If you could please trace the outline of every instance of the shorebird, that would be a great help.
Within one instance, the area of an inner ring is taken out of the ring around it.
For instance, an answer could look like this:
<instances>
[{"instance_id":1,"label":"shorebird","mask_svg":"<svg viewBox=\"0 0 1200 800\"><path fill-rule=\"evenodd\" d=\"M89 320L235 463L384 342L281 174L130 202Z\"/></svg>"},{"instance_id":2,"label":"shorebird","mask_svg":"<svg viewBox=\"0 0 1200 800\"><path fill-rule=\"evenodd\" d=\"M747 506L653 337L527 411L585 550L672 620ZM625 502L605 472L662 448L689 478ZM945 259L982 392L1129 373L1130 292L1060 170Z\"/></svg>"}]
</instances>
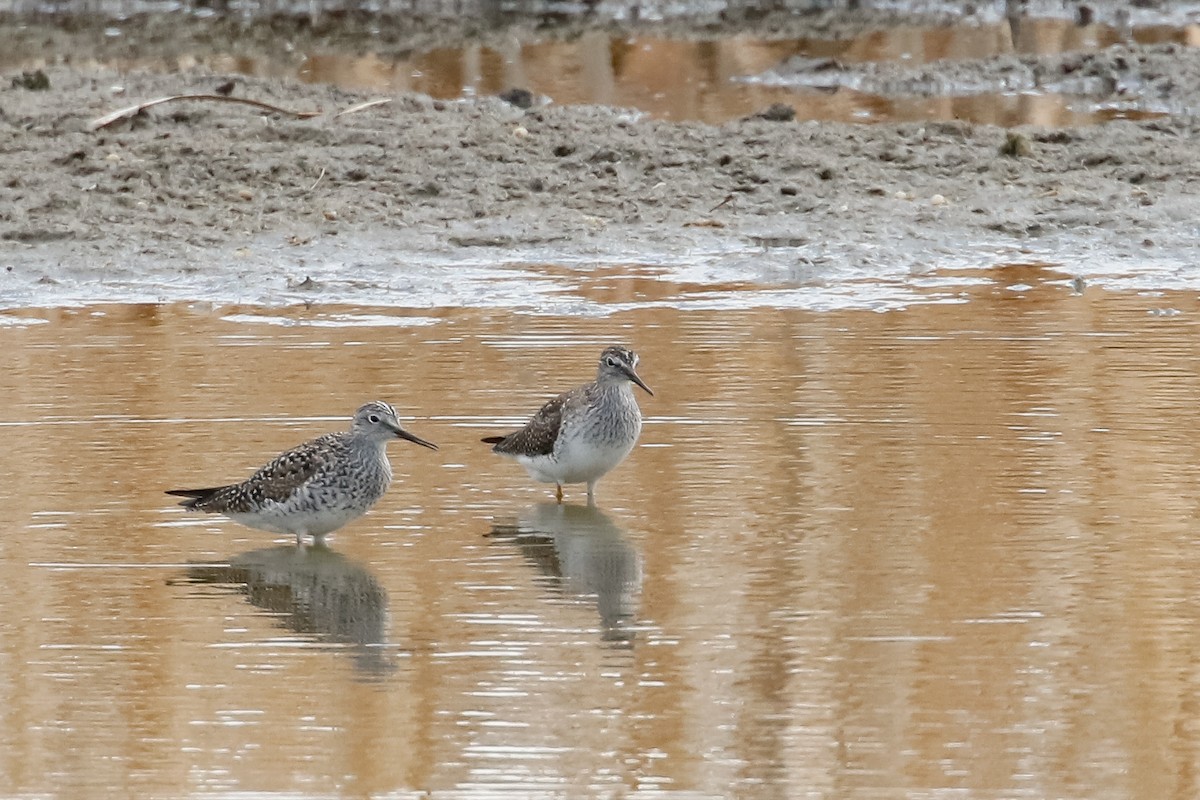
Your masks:
<instances>
[{"instance_id":1,"label":"shorebird","mask_svg":"<svg viewBox=\"0 0 1200 800\"><path fill-rule=\"evenodd\" d=\"M641 430L641 414L630 384L636 384L653 397L652 392L637 374L638 357L630 348L611 346L602 351L596 380L559 395L546 403L521 430L503 437L486 437L481 441L493 445L493 452L514 458L536 481L556 484L556 500L563 500L563 484L586 482L588 503L594 505L595 483L620 463L632 451Z\"/></svg>"},{"instance_id":2,"label":"shorebird","mask_svg":"<svg viewBox=\"0 0 1200 800\"><path fill-rule=\"evenodd\" d=\"M367 512L384 494L393 476L385 444L398 437L435 450L437 446L402 429L393 406L381 401L372 401L358 408L348 431L320 436L283 453L242 482L213 488L168 490L166 494L191 498L179 503L187 509L222 514L251 528L294 535L299 545L307 534L320 544L326 535Z\"/></svg>"}]
</instances>

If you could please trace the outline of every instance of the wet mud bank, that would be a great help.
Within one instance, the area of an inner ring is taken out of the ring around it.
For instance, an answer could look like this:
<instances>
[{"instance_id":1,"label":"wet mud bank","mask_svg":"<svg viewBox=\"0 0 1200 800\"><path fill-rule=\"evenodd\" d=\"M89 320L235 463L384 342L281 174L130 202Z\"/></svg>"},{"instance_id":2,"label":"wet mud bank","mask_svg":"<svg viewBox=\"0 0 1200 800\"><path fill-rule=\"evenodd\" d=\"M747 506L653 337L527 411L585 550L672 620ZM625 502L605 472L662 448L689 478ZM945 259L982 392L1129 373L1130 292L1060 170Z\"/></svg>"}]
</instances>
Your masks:
<instances>
[{"instance_id":1,"label":"wet mud bank","mask_svg":"<svg viewBox=\"0 0 1200 800\"><path fill-rule=\"evenodd\" d=\"M411 277L425 264L568 258L597 262L703 260L705 253L741 250L784 269L802 263L812 276L852 269L867 274L877 265L911 270L1045 258L1081 274L1117 263L1154 262L1189 267L1200 206L1194 187L1200 176L1200 52L1176 45L1124 46L1083 58L1077 54L1037 57L1038 75L1085 75L1094 98L1136 91L1169 109L1170 116L1069 129L1011 128L955 123L855 125L795 122L771 113L717 126L653 121L631 110L590 106L516 105L497 98L451 101L209 72L201 67L165 74L74 62L45 67L48 87L30 85L19 69L6 72L0 85L0 306L9 307L89 300L184 298L294 303L296 286L322 270L339 270L350 286L356 265L370 262L377 278L351 298L389 304L423 303L412 291L396 291L387 274ZM895 91L936 91L937 80L961 81L964 69L989 74L996 63L960 64L860 68ZM283 112L212 100L176 100L98 130L92 123L110 111L160 97L227 90Z\"/></svg>"}]
</instances>

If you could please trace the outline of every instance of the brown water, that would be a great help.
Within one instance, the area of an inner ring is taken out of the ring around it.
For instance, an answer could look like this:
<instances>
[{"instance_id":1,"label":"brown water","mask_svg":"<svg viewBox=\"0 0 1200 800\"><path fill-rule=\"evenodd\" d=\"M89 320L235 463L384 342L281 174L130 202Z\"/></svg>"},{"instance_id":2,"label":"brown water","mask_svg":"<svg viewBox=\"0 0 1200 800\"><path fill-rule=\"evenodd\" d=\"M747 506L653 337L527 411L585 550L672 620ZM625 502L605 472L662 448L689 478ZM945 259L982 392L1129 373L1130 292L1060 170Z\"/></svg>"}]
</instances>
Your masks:
<instances>
[{"instance_id":1,"label":"brown water","mask_svg":"<svg viewBox=\"0 0 1200 800\"><path fill-rule=\"evenodd\" d=\"M247 61L225 62L223 69L299 76L302 80L366 89L414 91L445 99L499 94L517 85L562 104L592 103L638 109L660 119L718 123L756 113L777 102L793 107L799 119L853 122L960 120L986 124L1068 126L1105 122L1117 116L1145 116L1140 112L1092 108L1087 100L1054 93L967 93L937 97L886 97L842 88L835 92L791 86L774 86L744 82L797 56L837 59L846 62L897 62L921 64L944 59L982 58L1009 53L1044 54L1101 49L1123 41L1127 35L1107 25L1080 26L1066 19L1026 19L1016 32L1006 23L948 27L899 26L848 40L803 39L775 41L739 36L703 41L643 37L623 38L596 31L569 41L510 41L506 46L443 48L396 59L379 54L308 54L296 70ZM1127 38L1146 44L1164 42L1196 44L1200 39L1195 26L1176 28L1165 26L1132 30Z\"/></svg>"},{"instance_id":2,"label":"brown water","mask_svg":"<svg viewBox=\"0 0 1200 800\"><path fill-rule=\"evenodd\" d=\"M792 106L800 119L872 122L956 119L995 124L1079 125L1111 118L1070 97L1052 93L1029 94L965 93L936 98L884 97L842 88L835 92L797 87L763 85L743 82L798 56L836 59L843 62L896 62L922 64L945 59L983 58L1010 53L1043 54L1097 50L1123 41L1123 34L1106 25L1079 26L1061 19L1028 19L1015 34L1007 23L948 27L899 26L848 40L803 39L763 40L741 35L706 41L612 37L598 31L571 41L512 42L506 47L471 47L435 50L400 60L371 57L309 56L300 67L299 76L307 80L377 88L414 90L442 98L459 97L464 91L479 95L495 94L515 86L527 87L560 103L595 103L635 108L662 119L720 122L754 113L776 102ZM1128 37L1144 44L1169 41L1194 44L1198 40L1196 28L1141 28Z\"/></svg>"},{"instance_id":3,"label":"brown water","mask_svg":"<svg viewBox=\"0 0 1200 800\"><path fill-rule=\"evenodd\" d=\"M649 37L623 37L596 30L569 40L513 38L501 45L472 44L396 56L368 41L343 42L285 56L238 51L221 40L215 52L119 59L115 66L127 70L190 70L201 66L219 73L293 78L363 90L419 92L439 99L494 95L519 86L559 104L593 103L636 109L659 119L717 123L750 115L778 103L793 107L798 119L867 122L954 120L1009 126L1032 124L1054 127L1093 124L1126 117L1162 116L1145 109L1096 107L1096 99L1045 92L1001 93L968 90L937 97L883 96L842 88L835 90L747 82L798 56L836 59L843 62L894 62L917 65L947 59L983 58L1008 53L1042 54L1098 50L1129 39L1144 44L1171 42L1189 45L1200 43L1200 26L1148 26L1124 32L1102 24L1078 25L1068 19L1025 19L1015 31L1007 22L949 27L900 26L847 40L816 39L764 40L741 35L703 41ZM43 66L61 56L46 54L8 64L10 68ZM137 50L137 29L120 32L132 52ZM68 55L76 65L81 56Z\"/></svg>"},{"instance_id":4,"label":"brown water","mask_svg":"<svg viewBox=\"0 0 1200 800\"><path fill-rule=\"evenodd\" d=\"M0 581L0 773L6 795L74 798L220 796L283 792L290 796L747 797L1193 798L1199 793L1200 549L1196 548L1200 308L1193 294L1073 293L1037 266L991 272L957 304L914 305L900 312L644 308L602 317L516 316L501 310L280 309L126 306L4 313L0 327L0 486ZM442 445L437 454L399 441L390 447L398 482L372 513L331 537L329 550L295 551L286 540L176 508L162 489L241 477L273 453L331 428L368 397L393 400L413 431ZM599 486L599 510L582 509L578 486L561 509L515 465L491 455L477 437L509 428L554 389L588 379L601 343L633 343L652 389L641 447Z\"/></svg>"}]
</instances>

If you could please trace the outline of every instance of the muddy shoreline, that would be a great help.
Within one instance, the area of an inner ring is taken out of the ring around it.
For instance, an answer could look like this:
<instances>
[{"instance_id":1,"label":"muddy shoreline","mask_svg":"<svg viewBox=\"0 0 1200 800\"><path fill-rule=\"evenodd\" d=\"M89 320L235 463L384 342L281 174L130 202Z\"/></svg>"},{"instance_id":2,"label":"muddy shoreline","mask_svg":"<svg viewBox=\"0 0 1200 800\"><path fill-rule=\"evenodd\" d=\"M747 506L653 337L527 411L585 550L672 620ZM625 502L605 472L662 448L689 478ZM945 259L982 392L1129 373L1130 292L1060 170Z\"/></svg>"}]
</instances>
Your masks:
<instances>
[{"instance_id":1,"label":"muddy shoreline","mask_svg":"<svg viewBox=\"0 0 1200 800\"><path fill-rule=\"evenodd\" d=\"M1034 260L1061 262L1065 271L1088 275L1153 263L1166 275L1189 268L1200 204L1194 188L1200 175L1200 51L1175 45L1125 45L1086 57L1086 73L1101 92L1132 85L1171 109L1169 117L1069 129L1007 129L960 123L853 125L746 119L718 126L653 121L629 109L549 105L523 109L496 98L437 102L425 96L353 91L280 79L238 78L235 95L318 115L306 120L225 102L182 101L161 105L128 122L93 131L89 123L115 109L166 95L211 92L231 77L197 68L171 74L117 70L76 57L44 68L48 91L19 86L20 70L5 72L0 92L0 304L6 307L112 300L194 299L297 303L297 285L313 300L427 306L431 301L415 274L421 266L560 259L592 263L701 263L734 255L753 281L802 272L809 280ZM926 65L916 78L896 68L892 89L963 70L1013 69L1012 58L1002 63ZM1020 60L1033 75L1077 75L1081 56L1069 54ZM371 100L389 101L354 113L337 114ZM58 30L54 47L70 49L68 33Z\"/></svg>"}]
</instances>

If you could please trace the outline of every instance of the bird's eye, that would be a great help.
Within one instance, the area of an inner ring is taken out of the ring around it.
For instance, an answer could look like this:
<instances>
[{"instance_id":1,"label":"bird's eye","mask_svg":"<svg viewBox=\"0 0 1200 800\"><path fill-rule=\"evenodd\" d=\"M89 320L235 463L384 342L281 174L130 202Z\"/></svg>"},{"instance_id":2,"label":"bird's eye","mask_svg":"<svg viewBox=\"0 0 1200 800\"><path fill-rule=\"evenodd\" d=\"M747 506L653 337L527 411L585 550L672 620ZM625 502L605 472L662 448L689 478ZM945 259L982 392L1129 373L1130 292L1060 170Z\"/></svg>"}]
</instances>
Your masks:
<instances>
[{"instance_id":1,"label":"bird's eye","mask_svg":"<svg viewBox=\"0 0 1200 800\"><path fill-rule=\"evenodd\" d=\"M379 416L374 414L372 414L368 417L368 421L373 424L378 424L381 420Z\"/></svg>"},{"instance_id":2,"label":"bird's eye","mask_svg":"<svg viewBox=\"0 0 1200 800\"><path fill-rule=\"evenodd\" d=\"M606 362L608 366L613 367L617 366L617 362L614 358L610 356L611 357L607 357Z\"/></svg>"}]
</instances>

